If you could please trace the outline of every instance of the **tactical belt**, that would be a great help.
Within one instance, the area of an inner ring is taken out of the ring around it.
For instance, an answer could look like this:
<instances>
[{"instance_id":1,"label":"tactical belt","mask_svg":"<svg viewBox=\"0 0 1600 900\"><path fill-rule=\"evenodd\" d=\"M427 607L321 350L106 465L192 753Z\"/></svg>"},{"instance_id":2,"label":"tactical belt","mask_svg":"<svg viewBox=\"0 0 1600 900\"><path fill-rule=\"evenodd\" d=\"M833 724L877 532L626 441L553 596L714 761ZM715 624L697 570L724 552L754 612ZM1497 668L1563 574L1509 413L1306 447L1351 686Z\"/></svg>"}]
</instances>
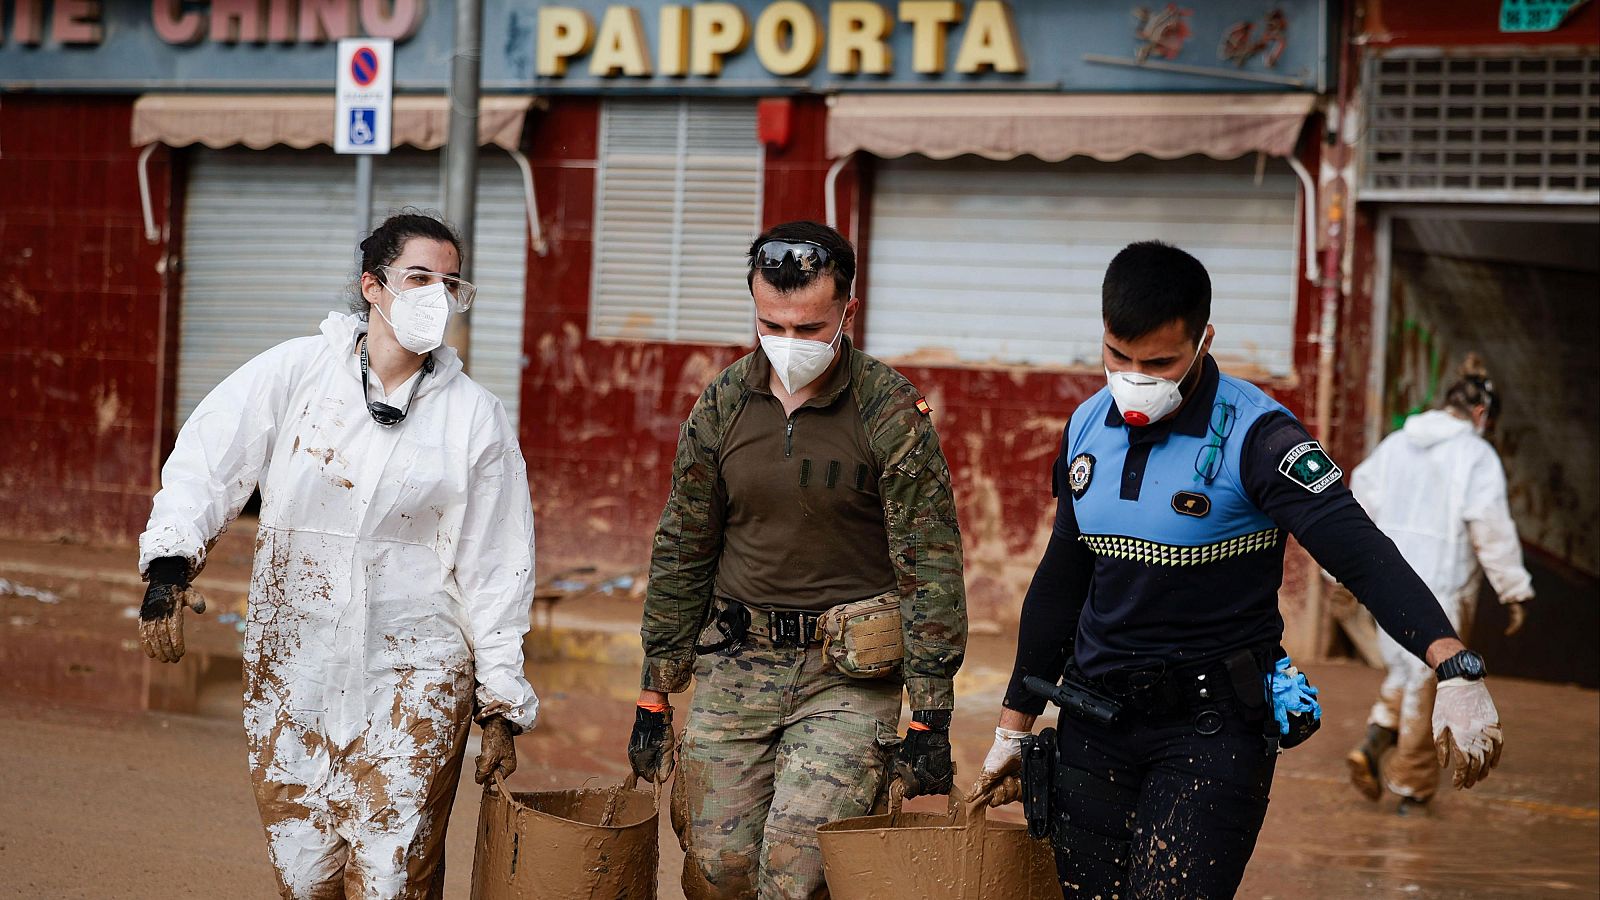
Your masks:
<instances>
[{"instance_id":1,"label":"tactical belt","mask_svg":"<svg viewBox=\"0 0 1600 900\"><path fill-rule=\"evenodd\" d=\"M1236 697L1251 714L1261 710L1266 704L1264 675L1271 670L1265 654L1251 649L1242 649L1221 660L1169 670L1162 666L1114 670L1096 678L1090 678L1069 661L1067 680L1092 685L1137 711L1156 716L1180 714Z\"/></svg>"},{"instance_id":2,"label":"tactical belt","mask_svg":"<svg viewBox=\"0 0 1600 900\"><path fill-rule=\"evenodd\" d=\"M753 635L767 640L776 647L801 647L822 643L818 625L825 612L797 610L765 610L725 598L715 599L714 621L723 640L707 645L696 644L696 653L735 652L747 637Z\"/></svg>"},{"instance_id":3,"label":"tactical belt","mask_svg":"<svg viewBox=\"0 0 1600 900\"><path fill-rule=\"evenodd\" d=\"M768 639L775 646L806 646L822 643L818 624L824 613L798 610L765 610L748 606L750 614L749 634Z\"/></svg>"}]
</instances>

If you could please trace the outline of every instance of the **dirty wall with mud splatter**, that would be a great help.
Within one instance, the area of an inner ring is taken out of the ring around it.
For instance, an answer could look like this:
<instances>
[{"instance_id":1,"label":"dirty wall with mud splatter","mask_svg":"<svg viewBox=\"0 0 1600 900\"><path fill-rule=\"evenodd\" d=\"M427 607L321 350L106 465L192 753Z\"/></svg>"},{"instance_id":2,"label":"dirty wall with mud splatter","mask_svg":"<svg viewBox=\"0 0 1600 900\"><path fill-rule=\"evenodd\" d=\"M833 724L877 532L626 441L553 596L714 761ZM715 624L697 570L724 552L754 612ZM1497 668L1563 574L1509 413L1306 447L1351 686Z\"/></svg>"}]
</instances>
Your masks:
<instances>
[{"instance_id":1,"label":"dirty wall with mud splatter","mask_svg":"<svg viewBox=\"0 0 1600 900\"><path fill-rule=\"evenodd\" d=\"M0 281L0 432L6 436L6 451L0 459L0 528L7 536L92 541L126 540L143 526L155 484L163 413L163 368L159 363L165 241L153 245L145 240L137 180L138 148L128 146L133 97L12 95L0 101ZM149 165L157 226L167 222L168 151L157 149Z\"/></svg>"},{"instance_id":2,"label":"dirty wall with mud splatter","mask_svg":"<svg viewBox=\"0 0 1600 900\"><path fill-rule=\"evenodd\" d=\"M591 340L587 337L599 103L564 97L532 124L528 140L550 253L530 260L521 436L530 471L538 520L541 571L579 564L642 568L648 559L649 541L667 493L670 463L679 425L706 383L745 348ZM1103 385L1103 375L1087 372L1053 372L1021 367L948 367L911 360L889 360L926 392L956 481L973 621L1011 624L1046 541L1053 508L1048 475L1066 419L1075 405ZM763 219L767 223L824 216L821 183L829 165L822 147L826 113L822 102L795 100L794 140L786 150L767 150ZM871 303L870 173L851 166L840 180L840 221L858 245L862 265L856 292ZM1315 377L1315 350L1306 332L1312 318L1310 286L1301 281L1298 301L1294 376L1267 388L1295 411L1306 414ZM1287 615L1301 604L1304 567L1295 559L1285 583Z\"/></svg>"},{"instance_id":3,"label":"dirty wall with mud splatter","mask_svg":"<svg viewBox=\"0 0 1600 900\"><path fill-rule=\"evenodd\" d=\"M0 213L0 304L10 323L0 340L7 395L0 421L22 444L0 461L0 531L8 535L105 542L130 540L144 525L162 457L171 444L178 296L166 277L168 248L182 246L167 205L181 209L182 156L159 148L151 160L152 190L164 242L151 246L142 235L135 150L127 146L130 99L8 96L0 106L0 175L10 191ZM705 383L746 348L588 339L599 99L561 97L530 119L524 144L531 161L549 255L529 254L521 431L538 516L541 572L577 565L641 569L666 492L676 429ZM931 359L891 360L927 393L952 466L969 566L969 592L974 622L1012 622L1047 535L1051 507L1047 471L1070 409L1104 382L1099 374L1000 367L950 367ZM764 222L823 217L826 105L819 99L797 98L789 146L767 150L763 188ZM871 303L871 167L851 165L838 180L839 214L863 261L856 291ZM1301 281L1297 300L1294 374L1267 389L1296 411L1307 415L1315 373L1313 291ZM1357 385L1336 403L1334 440L1359 433L1365 395ZM1293 553L1284 593L1286 615L1302 605L1303 565ZM1358 310L1341 321L1341 340L1364 338L1367 317ZM1365 372L1365 357L1349 361L1349 375ZM84 135L78 145L62 146L64 132ZM1314 134L1305 163L1316 166Z\"/></svg>"}]
</instances>

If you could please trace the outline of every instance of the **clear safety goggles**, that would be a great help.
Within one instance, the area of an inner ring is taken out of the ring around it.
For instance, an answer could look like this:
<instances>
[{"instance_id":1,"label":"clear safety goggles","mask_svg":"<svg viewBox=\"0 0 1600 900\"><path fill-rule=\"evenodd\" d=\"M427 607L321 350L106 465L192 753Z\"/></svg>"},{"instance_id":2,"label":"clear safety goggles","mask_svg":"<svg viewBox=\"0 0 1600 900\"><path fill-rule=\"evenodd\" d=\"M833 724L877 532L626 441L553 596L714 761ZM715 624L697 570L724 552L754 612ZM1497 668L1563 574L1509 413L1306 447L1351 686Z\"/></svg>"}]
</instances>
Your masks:
<instances>
[{"instance_id":1,"label":"clear safety goggles","mask_svg":"<svg viewBox=\"0 0 1600 900\"><path fill-rule=\"evenodd\" d=\"M443 283L451 300L453 310L458 313L466 312L470 308L476 293L475 285L458 277L431 271L393 266L381 266L385 274L386 283L396 294L411 289L424 287L439 283Z\"/></svg>"}]
</instances>

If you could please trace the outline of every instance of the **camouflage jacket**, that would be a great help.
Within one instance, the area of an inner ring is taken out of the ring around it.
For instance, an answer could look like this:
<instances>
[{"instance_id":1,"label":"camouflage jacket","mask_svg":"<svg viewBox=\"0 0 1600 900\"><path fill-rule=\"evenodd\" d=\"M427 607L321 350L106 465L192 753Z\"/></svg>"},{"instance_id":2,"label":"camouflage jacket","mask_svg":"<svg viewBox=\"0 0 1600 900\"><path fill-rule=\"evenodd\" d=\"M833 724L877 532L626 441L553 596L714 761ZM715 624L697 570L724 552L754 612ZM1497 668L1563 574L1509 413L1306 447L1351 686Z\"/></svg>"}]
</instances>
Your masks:
<instances>
[{"instance_id":1,"label":"camouflage jacket","mask_svg":"<svg viewBox=\"0 0 1600 900\"><path fill-rule=\"evenodd\" d=\"M920 410L921 395L907 379L888 366L851 347L851 382L867 439L882 472L879 483L890 553L900 593L905 652L902 674L913 709L953 709L953 678L963 659L967 632L961 543L948 467L929 416ZM655 535L642 628L644 652L642 688L675 693L686 688L693 672L695 639L708 618L722 539L713 505L722 441L751 394L744 379L754 353L734 362L710 383L681 427L672 474L672 488Z\"/></svg>"}]
</instances>

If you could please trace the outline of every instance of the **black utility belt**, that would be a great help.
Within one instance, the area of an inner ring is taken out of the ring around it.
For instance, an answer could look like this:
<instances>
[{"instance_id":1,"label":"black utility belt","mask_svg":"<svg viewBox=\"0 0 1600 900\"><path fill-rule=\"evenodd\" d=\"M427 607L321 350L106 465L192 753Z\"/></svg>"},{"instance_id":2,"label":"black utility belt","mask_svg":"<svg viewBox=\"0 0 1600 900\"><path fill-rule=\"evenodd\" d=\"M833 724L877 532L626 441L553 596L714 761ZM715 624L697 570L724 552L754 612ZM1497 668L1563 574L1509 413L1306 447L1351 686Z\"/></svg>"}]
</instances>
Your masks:
<instances>
[{"instance_id":1,"label":"black utility belt","mask_svg":"<svg viewBox=\"0 0 1600 900\"><path fill-rule=\"evenodd\" d=\"M1244 648L1219 661L1169 670L1164 663L1115 670L1094 678L1084 673L1072 659L1068 661L1064 678L1058 686L1032 677L1025 679L1025 686L1035 694L1052 701L1074 717L1091 723L1108 724L1124 720L1130 712L1153 717L1184 715L1234 698L1251 714L1264 712L1267 701L1264 677L1270 670L1265 653ZM1214 733L1222 722L1206 722L1202 733Z\"/></svg>"},{"instance_id":2,"label":"black utility belt","mask_svg":"<svg viewBox=\"0 0 1600 900\"><path fill-rule=\"evenodd\" d=\"M1288 730L1281 733L1268 683L1278 661L1286 656L1281 646L1244 648L1212 663L1169 669L1163 663L1118 669L1096 677L1089 677L1069 658L1062 681L1055 685L1033 676L1024 677L1024 685L1031 693L1056 703L1071 717L1103 726L1127 720L1130 712L1153 718L1193 716L1196 732L1206 735L1215 734L1223 727L1223 715L1215 708L1220 702L1234 700L1248 721L1260 720L1269 753L1293 747L1310 737L1319 727L1321 719L1307 712L1286 713Z\"/></svg>"},{"instance_id":3,"label":"black utility belt","mask_svg":"<svg viewBox=\"0 0 1600 900\"><path fill-rule=\"evenodd\" d=\"M1176 715L1236 698L1248 711L1262 710L1266 701L1264 676L1272 670L1264 655L1245 648L1213 662L1170 669L1163 665L1116 670L1091 678L1069 660L1065 680L1105 695L1128 709L1151 716Z\"/></svg>"}]
</instances>

